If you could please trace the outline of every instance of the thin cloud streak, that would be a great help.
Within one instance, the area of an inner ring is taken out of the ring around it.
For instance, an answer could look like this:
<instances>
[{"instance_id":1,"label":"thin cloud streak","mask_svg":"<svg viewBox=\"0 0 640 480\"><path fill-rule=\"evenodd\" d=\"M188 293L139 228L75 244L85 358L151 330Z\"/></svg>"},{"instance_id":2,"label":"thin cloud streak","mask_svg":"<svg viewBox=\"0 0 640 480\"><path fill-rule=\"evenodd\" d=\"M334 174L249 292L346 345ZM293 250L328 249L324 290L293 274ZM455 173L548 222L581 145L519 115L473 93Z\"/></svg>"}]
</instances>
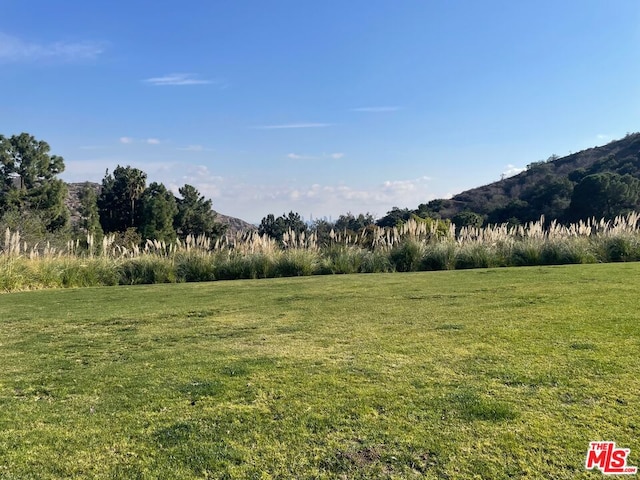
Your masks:
<instances>
[{"instance_id":1,"label":"thin cloud streak","mask_svg":"<svg viewBox=\"0 0 640 480\"><path fill-rule=\"evenodd\" d=\"M104 52L105 48L104 44L90 41L74 42L66 42L60 41L47 44L42 44L26 41L20 38L2 33L0 31L0 61L11 62L23 62L49 60L55 60L65 62L71 62L94 59Z\"/></svg>"},{"instance_id":2,"label":"thin cloud streak","mask_svg":"<svg viewBox=\"0 0 640 480\"><path fill-rule=\"evenodd\" d=\"M294 160L298 160L313 159L318 157L316 157L302 155L294 153L290 153L286 156L290 159Z\"/></svg>"},{"instance_id":3,"label":"thin cloud streak","mask_svg":"<svg viewBox=\"0 0 640 480\"><path fill-rule=\"evenodd\" d=\"M178 73L174 73L163 76L145 79L144 82L155 86L174 86L197 85L209 84L214 83L210 80L198 78L196 74Z\"/></svg>"},{"instance_id":4,"label":"thin cloud streak","mask_svg":"<svg viewBox=\"0 0 640 480\"><path fill-rule=\"evenodd\" d=\"M259 224L261 218L269 214L292 210L305 215L312 214L316 217L331 216L335 218L346 212L369 212L381 217L395 205L417 205L436 198L429 175L406 179L394 179L362 185L353 185L338 183L328 184L297 182L293 184L269 184L258 181L248 183L240 178L223 175L206 165L178 161L140 162L117 155L94 158L81 158L66 161L67 169L61 177L66 181L72 182L93 181L100 182L106 169L113 170L117 164L140 168L148 174L148 181L162 182L176 194L179 188L186 183L194 186L206 197L213 199L216 211Z\"/></svg>"},{"instance_id":5,"label":"thin cloud streak","mask_svg":"<svg viewBox=\"0 0 640 480\"><path fill-rule=\"evenodd\" d=\"M329 158L336 160L343 158L345 154L341 152L337 152L335 153L326 154L318 155L306 155L302 154L290 153L286 157L293 160L317 160Z\"/></svg>"},{"instance_id":6,"label":"thin cloud streak","mask_svg":"<svg viewBox=\"0 0 640 480\"><path fill-rule=\"evenodd\" d=\"M135 143L138 144L143 143L149 145L158 145L164 143L160 139L152 137L144 139L130 137L128 136L123 136L118 139L120 144L130 145Z\"/></svg>"},{"instance_id":7,"label":"thin cloud streak","mask_svg":"<svg viewBox=\"0 0 640 480\"><path fill-rule=\"evenodd\" d=\"M252 128L264 130L279 129L290 129L313 128L324 128L329 127L335 125L330 123L296 123L292 124L273 125L257 126Z\"/></svg>"}]
</instances>

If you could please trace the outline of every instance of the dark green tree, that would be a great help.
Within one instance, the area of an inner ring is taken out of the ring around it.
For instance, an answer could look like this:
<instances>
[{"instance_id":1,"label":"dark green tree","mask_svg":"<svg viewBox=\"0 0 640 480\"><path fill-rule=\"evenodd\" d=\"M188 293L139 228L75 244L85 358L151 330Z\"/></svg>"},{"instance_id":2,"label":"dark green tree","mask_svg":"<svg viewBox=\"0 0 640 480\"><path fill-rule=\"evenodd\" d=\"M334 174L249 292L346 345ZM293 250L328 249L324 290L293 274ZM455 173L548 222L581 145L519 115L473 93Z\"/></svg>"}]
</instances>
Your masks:
<instances>
[{"instance_id":1,"label":"dark green tree","mask_svg":"<svg viewBox=\"0 0 640 480\"><path fill-rule=\"evenodd\" d=\"M568 215L574 220L583 219L591 217L611 219L617 215L625 214L634 209L638 208L638 203L640 199L640 180L629 175L623 175L608 172L585 176L574 188Z\"/></svg>"},{"instance_id":2,"label":"dark green tree","mask_svg":"<svg viewBox=\"0 0 640 480\"><path fill-rule=\"evenodd\" d=\"M469 210L465 210L455 215L452 220L458 230L464 227L481 227L484 221L483 216L475 212Z\"/></svg>"},{"instance_id":3,"label":"dark green tree","mask_svg":"<svg viewBox=\"0 0 640 480\"><path fill-rule=\"evenodd\" d=\"M426 203L419 204L417 209L412 212L416 215L421 218L432 218L437 219L441 218L440 211L446 208L446 200L440 199L436 199L438 200L433 200L425 204Z\"/></svg>"},{"instance_id":4,"label":"dark green tree","mask_svg":"<svg viewBox=\"0 0 640 480\"><path fill-rule=\"evenodd\" d=\"M531 209L528 202L518 199L514 199L504 206L490 210L488 217L488 223L497 224L512 222L515 218L519 223L523 222L520 219L530 216Z\"/></svg>"},{"instance_id":5,"label":"dark green tree","mask_svg":"<svg viewBox=\"0 0 640 480\"><path fill-rule=\"evenodd\" d=\"M401 209L397 207L393 207L387 214L376 222L376 225L383 227L393 227L398 226L402 224L408 220L411 216L412 212L407 208Z\"/></svg>"},{"instance_id":6,"label":"dark green tree","mask_svg":"<svg viewBox=\"0 0 640 480\"><path fill-rule=\"evenodd\" d=\"M50 154L50 147L46 142L37 140L26 132L6 138L0 134L0 214L15 211L25 214L35 215L40 218L47 230L56 231L66 226L69 218L69 213L65 203L67 192L66 183L55 177L64 170L64 161L62 157Z\"/></svg>"},{"instance_id":7,"label":"dark green tree","mask_svg":"<svg viewBox=\"0 0 640 480\"><path fill-rule=\"evenodd\" d=\"M287 215L283 214L282 216L276 218L272 213L263 218L258 229L260 235L266 234L271 237L281 242L284 234L290 229L298 234L307 231L307 226L304 222L299 214L292 211Z\"/></svg>"},{"instance_id":8,"label":"dark green tree","mask_svg":"<svg viewBox=\"0 0 640 480\"><path fill-rule=\"evenodd\" d=\"M374 217L370 213L360 214L356 217L350 211L346 215L342 215L335 221L335 229L341 231L346 230L349 232L357 233L368 226L375 223Z\"/></svg>"},{"instance_id":9,"label":"dark green tree","mask_svg":"<svg viewBox=\"0 0 640 480\"><path fill-rule=\"evenodd\" d=\"M528 203L529 211L524 211L519 218L521 222L535 221L543 214L548 221L563 218L570 204L573 191L573 184L566 176L558 177L548 176L530 187L522 194L521 198Z\"/></svg>"},{"instance_id":10,"label":"dark green tree","mask_svg":"<svg viewBox=\"0 0 640 480\"><path fill-rule=\"evenodd\" d=\"M102 187L98 202L98 207L100 215L100 222L105 233L116 232L123 232L130 228L139 228L141 219L139 210L140 200L146 184L146 174L141 170L129 166L123 167L118 165L111 175L107 170L102 183Z\"/></svg>"},{"instance_id":11,"label":"dark green tree","mask_svg":"<svg viewBox=\"0 0 640 480\"><path fill-rule=\"evenodd\" d=\"M161 183L152 182L144 191L141 200L141 221L140 232L145 239L153 239L168 242L173 242L176 238L176 232L174 228L174 220L178 212L176 200L172 193Z\"/></svg>"},{"instance_id":12,"label":"dark green tree","mask_svg":"<svg viewBox=\"0 0 640 480\"><path fill-rule=\"evenodd\" d=\"M331 242L331 231L335 229L335 225L327 220L325 219L315 219L310 229L315 233L317 237L317 241L319 245L329 245Z\"/></svg>"},{"instance_id":13,"label":"dark green tree","mask_svg":"<svg viewBox=\"0 0 640 480\"><path fill-rule=\"evenodd\" d=\"M100 222L100 218L98 208L98 194L96 190L91 184L87 182L81 188L78 195L80 204L78 210L80 217L78 225L82 232L93 235L96 243L100 242L103 236L103 231Z\"/></svg>"},{"instance_id":14,"label":"dark green tree","mask_svg":"<svg viewBox=\"0 0 640 480\"><path fill-rule=\"evenodd\" d=\"M130 168L125 171L126 179L126 190L130 203L130 213L131 227L135 226L136 218L136 206L142 195L145 190L147 175L141 170L134 168Z\"/></svg>"},{"instance_id":15,"label":"dark green tree","mask_svg":"<svg viewBox=\"0 0 640 480\"><path fill-rule=\"evenodd\" d=\"M224 234L225 227L216 221L216 214L212 208L212 201L202 196L196 188L187 184L178 190L182 198L177 199L177 205L178 211L174 223L175 230L180 238L184 239L190 234L195 236L204 235L211 237L218 237Z\"/></svg>"}]
</instances>

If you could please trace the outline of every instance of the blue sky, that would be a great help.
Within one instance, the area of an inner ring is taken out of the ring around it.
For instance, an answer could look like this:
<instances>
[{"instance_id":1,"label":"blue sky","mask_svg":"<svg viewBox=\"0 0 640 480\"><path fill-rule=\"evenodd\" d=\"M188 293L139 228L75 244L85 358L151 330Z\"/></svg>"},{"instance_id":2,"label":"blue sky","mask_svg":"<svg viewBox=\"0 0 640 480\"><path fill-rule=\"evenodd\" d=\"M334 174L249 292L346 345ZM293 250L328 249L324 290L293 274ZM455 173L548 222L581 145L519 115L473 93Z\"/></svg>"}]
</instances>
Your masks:
<instances>
[{"instance_id":1,"label":"blue sky","mask_svg":"<svg viewBox=\"0 0 640 480\"><path fill-rule=\"evenodd\" d=\"M500 179L502 173L512 174L532 162L602 144L640 129L640 3L636 0L484 0L413 0L235 1L0 0L0 134L28 132L51 144L52 152L65 157L67 181L99 181L118 164L135 166L147 172L149 181L161 181L174 190L188 182L213 200L215 210L256 223L268 213L300 212L305 218L369 212L381 217L393 206L410 207Z\"/></svg>"}]
</instances>

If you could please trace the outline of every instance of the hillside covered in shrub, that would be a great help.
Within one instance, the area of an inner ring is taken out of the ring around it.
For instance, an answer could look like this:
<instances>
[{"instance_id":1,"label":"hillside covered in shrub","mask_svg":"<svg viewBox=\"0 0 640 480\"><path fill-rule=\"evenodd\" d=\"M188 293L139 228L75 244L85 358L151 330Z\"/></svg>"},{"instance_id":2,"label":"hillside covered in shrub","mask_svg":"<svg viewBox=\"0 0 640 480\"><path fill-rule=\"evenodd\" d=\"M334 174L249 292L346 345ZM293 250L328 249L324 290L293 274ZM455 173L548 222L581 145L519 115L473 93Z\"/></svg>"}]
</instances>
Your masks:
<instances>
[{"instance_id":1,"label":"hillside covered in shrub","mask_svg":"<svg viewBox=\"0 0 640 480\"><path fill-rule=\"evenodd\" d=\"M517 224L538 220L543 214L547 220L555 219L564 223L592 217L609 219L636 210L640 210L640 133L635 133L603 146L588 149L563 157L552 156L545 161L535 162L527 166L526 171L511 177L457 194L450 199L438 199L419 206L415 212L419 215L453 219L457 225L478 225L482 223L497 224L507 222Z\"/></svg>"}]
</instances>

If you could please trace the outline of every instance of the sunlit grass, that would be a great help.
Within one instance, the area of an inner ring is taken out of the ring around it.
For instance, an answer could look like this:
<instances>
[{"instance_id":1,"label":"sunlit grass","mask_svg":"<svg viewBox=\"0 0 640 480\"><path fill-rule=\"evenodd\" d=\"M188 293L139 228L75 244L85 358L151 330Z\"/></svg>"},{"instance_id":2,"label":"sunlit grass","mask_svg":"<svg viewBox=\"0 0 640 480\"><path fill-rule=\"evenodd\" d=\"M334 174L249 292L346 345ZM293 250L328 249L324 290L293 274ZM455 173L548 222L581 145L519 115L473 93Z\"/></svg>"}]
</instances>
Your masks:
<instances>
[{"instance_id":1,"label":"sunlit grass","mask_svg":"<svg viewBox=\"0 0 640 480\"><path fill-rule=\"evenodd\" d=\"M640 464L640 351L637 303L638 263L354 276L331 276L191 284L52 290L2 295L0 311L0 478L587 478L583 463L589 440L612 440L631 450L630 465Z\"/></svg>"}]
</instances>

